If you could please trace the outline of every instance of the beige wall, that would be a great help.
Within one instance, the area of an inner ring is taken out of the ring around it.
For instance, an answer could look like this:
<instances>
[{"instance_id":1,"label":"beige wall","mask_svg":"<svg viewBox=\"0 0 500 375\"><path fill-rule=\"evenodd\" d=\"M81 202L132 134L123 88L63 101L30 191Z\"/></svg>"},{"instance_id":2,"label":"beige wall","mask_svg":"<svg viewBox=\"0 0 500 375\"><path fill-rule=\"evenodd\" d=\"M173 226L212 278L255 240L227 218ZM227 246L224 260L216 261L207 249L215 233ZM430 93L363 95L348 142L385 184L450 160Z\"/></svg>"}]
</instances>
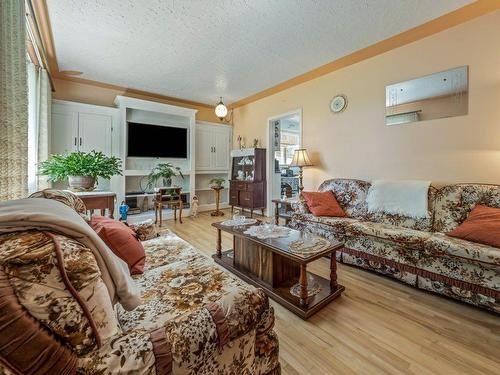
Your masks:
<instances>
[{"instance_id":1,"label":"beige wall","mask_svg":"<svg viewBox=\"0 0 500 375\"><path fill-rule=\"evenodd\" d=\"M52 94L54 99L66 100L105 106L114 106L114 100L117 95L122 95L142 99L160 102L185 107L199 109L195 119L201 121L206 121L220 123L219 119L215 116L213 108L190 105L170 100L164 100L148 96L135 94L124 90L120 90L81 83L59 79L54 80L56 92Z\"/></svg>"},{"instance_id":2,"label":"beige wall","mask_svg":"<svg viewBox=\"0 0 500 375\"><path fill-rule=\"evenodd\" d=\"M347 177L367 179L391 178L500 183L500 10L421 40L356 64L236 109L234 139L241 134L248 145L254 137L266 144L267 118L299 108L303 109L303 144L309 151L317 166L305 170L305 189L315 189L324 179L334 177ZM385 126L385 86L462 65L469 65L469 114L465 116L427 121L407 125ZM329 111L329 102L338 92L347 95L349 103L346 111L336 115Z\"/></svg>"}]
</instances>

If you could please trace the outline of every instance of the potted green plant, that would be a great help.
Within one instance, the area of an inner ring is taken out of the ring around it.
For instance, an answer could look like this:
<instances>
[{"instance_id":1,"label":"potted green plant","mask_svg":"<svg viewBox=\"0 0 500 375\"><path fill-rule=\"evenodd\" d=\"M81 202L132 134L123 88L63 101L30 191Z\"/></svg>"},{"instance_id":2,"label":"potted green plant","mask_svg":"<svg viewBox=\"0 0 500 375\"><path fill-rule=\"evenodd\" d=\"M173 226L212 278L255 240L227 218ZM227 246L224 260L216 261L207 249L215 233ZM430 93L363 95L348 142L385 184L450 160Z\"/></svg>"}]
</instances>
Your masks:
<instances>
[{"instance_id":1,"label":"potted green plant","mask_svg":"<svg viewBox=\"0 0 500 375\"><path fill-rule=\"evenodd\" d=\"M148 188L152 188L156 186L157 181L162 180L164 187L170 187L172 183L172 177L179 176L184 179L184 177L181 171L180 167L176 167L170 163L160 163L154 167L150 173L147 178L149 183L147 184Z\"/></svg>"},{"instance_id":2,"label":"potted green plant","mask_svg":"<svg viewBox=\"0 0 500 375\"><path fill-rule=\"evenodd\" d=\"M49 176L49 181L62 181L67 179L70 189L87 191L95 189L96 180L99 176L105 179L109 179L115 175L121 175L121 160L115 156L109 157L100 152L94 150L88 153L82 152L74 152L67 154L53 154L46 160L40 163L39 171L39 175Z\"/></svg>"},{"instance_id":3,"label":"potted green plant","mask_svg":"<svg viewBox=\"0 0 500 375\"><path fill-rule=\"evenodd\" d=\"M221 188L223 185L225 181L225 179L223 178L217 177L219 178L212 178L209 182L211 188Z\"/></svg>"}]
</instances>

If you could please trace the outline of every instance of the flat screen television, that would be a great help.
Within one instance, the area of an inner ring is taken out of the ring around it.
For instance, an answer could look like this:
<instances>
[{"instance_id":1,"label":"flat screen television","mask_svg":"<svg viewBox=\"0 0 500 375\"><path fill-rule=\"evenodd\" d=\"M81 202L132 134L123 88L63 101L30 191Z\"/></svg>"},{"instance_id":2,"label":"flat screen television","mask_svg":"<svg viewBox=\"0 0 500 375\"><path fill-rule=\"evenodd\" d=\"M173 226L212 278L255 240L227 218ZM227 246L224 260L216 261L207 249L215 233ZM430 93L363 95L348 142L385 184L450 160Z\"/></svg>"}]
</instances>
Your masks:
<instances>
[{"instance_id":1,"label":"flat screen television","mask_svg":"<svg viewBox=\"0 0 500 375\"><path fill-rule=\"evenodd\" d=\"M140 123L128 122L128 133L127 156L132 157L176 158L187 158L188 138L187 129L175 127L154 125Z\"/></svg>"}]
</instances>

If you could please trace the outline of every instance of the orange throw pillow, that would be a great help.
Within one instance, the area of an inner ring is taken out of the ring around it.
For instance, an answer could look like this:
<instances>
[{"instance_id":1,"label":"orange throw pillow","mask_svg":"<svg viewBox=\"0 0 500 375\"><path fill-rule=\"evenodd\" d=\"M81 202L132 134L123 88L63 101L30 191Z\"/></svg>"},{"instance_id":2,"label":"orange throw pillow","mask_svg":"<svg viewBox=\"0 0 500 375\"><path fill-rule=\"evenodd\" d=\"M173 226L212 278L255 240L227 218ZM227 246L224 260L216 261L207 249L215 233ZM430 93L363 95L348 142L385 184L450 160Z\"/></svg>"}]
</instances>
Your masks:
<instances>
[{"instance_id":1,"label":"orange throw pillow","mask_svg":"<svg viewBox=\"0 0 500 375\"><path fill-rule=\"evenodd\" d=\"M119 257L127 263L131 274L142 274L144 270L145 258L145 251L143 246L137 238L135 233L133 230L123 223L110 218L96 215L92 215L90 222L90 225L111 250Z\"/></svg>"},{"instance_id":2,"label":"orange throw pillow","mask_svg":"<svg viewBox=\"0 0 500 375\"><path fill-rule=\"evenodd\" d=\"M346 215L342 208L341 208L334 195L330 190L325 192L302 192L301 194L303 198L304 198L309 209L313 214L315 216L344 217L347 216Z\"/></svg>"},{"instance_id":3,"label":"orange throw pillow","mask_svg":"<svg viewBox=\"0 0 500 375\"><path fill-rule=\"evenodd\" d=\"M447 235L465 240L488 245L495 247L500 248L500 208L495 208L482 205L477 205L471 212L466 220L459 226L447 234Z\"/></svg>"}]
</instances>

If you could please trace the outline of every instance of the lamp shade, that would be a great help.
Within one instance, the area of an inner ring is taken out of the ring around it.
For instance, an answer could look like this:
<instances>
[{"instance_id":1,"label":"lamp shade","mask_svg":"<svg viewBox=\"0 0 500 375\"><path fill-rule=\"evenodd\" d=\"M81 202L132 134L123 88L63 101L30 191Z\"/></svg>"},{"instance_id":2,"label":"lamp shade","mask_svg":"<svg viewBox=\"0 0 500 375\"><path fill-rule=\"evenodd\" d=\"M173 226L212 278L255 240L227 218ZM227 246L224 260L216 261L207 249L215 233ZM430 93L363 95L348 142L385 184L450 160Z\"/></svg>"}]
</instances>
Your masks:
<instances>
[{"instance_id":1,"label":"lamp shade","mask_svg":"<svg viewBox=\"0 0 500 375\"><path fill-rule=\"evenodd\" d=\"M296 149L294 153L290 166L301 167L307 166L311 166L313 165L309 157L306 149Z\"/></svg>"}]
</instances>

